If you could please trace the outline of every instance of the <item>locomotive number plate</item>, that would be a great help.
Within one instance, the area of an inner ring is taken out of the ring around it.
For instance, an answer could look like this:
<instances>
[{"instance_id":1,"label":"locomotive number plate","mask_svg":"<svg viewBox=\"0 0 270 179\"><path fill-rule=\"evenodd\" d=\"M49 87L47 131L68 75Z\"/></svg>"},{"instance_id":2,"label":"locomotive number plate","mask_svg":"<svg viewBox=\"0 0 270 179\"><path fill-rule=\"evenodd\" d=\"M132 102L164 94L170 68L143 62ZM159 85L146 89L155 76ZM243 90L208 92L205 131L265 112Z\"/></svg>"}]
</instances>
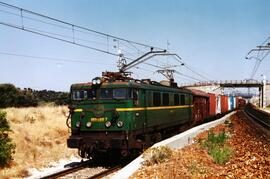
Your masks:
<instances>
[{"instance_id":1,"label":"locomotive number plate","mask_svg":"<svg viewBox=\"0 0 270 179\"><path fill-rule=\"evenodd\" d=\"M103 117L101 118L92 118L90 119L92 123L93 122L104 122L108 119Z\"/></svg>"}]
</instances>

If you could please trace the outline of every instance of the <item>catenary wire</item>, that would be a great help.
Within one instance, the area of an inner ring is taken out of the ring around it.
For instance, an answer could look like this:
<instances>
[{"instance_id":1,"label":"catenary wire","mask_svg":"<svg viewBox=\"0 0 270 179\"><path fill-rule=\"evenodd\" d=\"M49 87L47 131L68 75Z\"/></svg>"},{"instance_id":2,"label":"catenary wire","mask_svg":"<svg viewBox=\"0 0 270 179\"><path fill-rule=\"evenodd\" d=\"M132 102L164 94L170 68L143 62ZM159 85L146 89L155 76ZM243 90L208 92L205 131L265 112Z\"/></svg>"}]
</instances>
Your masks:
<instances>
[{"instance_id":1,"label":"catenary wire","mask_svg":"<svg viewBox=\"0 0 270 179\"><path fill-rule=\"evenodd\" d=\"M102 63L94 61L89 61L77 59L75 60L76 59L71 59L57 58L47 57L35 56L23 54L10 53L4 52L0 52L1 55L13 56L20 57L35 59L45 60L52 61L64 62L75 63L89 63L108 65L113 65L115 64Z\"/></svg>"},{"instance_id":2,"label":"catenary wire","mask_svg":"<svg viewBox=\"0 0 270 179\"><path fill-rule=\"evenodd\" d=\"M154 48L162 50L161 48L148 45L133 41L123 38L118 37L108 34L104 33L91 29L80 26L67 22L54 18L38 13L28 10L21 8L18 7L10 4L5 3L0 1L0 5L7 7L8 7L31 14L45 18L57 22L67 25L69 25L81 29L95 33L113 38L135 44L146 47L151 48L153 47Z\"/></svg>"}]
</instances>

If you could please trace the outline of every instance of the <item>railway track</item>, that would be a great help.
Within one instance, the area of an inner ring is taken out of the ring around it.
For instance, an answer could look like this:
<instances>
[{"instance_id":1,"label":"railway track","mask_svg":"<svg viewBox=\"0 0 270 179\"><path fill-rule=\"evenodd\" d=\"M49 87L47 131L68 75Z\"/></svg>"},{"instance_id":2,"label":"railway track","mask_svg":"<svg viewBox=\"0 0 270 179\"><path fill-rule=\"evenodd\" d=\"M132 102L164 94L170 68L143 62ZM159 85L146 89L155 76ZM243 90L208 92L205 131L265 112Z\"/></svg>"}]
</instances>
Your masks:
<instances>
[{"instance_id":1,"label":"railway track","mask_svg":"<svg viewBox=\"0 0 270 179\"><path fill-rule=\"evenodd\" d=\"M87 160L87 161L79 163L79 164L70 168L57 172L54 173L43 177L40 179L49 179L63 177L69 174L71 174L84 169L88 167L96 167L96 166L91 160ZM124 166L121 165L116 165L118 166L114 166L110 167L104 171L98 172L100 173L95 174L92 176L88 177L88 179L95 179L104 177L109 175L119 170Z\"/></svg>"},{"instance_id":2,"label":"railway track","mask_svg":"<svg viewBox=\"0 0 270 179\"><path fill-rule=\"evenodd\" d=\"M266 130L269 132L270 132L270 114L264 111L258 109L254 106L250 104L249 104L245 107L244 111L248 117L249 116L251 118L257 123L261 126Z\"/></svg>"},{"instance_id":3,"label":"railway track","mask_svg":"<svg viewBox=\"0 0 270 179\"><path fill-rule=\"evenodd\" d=\"M61 171L48 175L44 177L42 177L42 179L46 179L57 178L67 175L71 173L73 173L82 169L92 164L92 161L88 160L87 161L79 163L79 164L75 166Z\"/></svg>"},{"instance_id":4,"label":"railway track","mask_svg":"<svg viewBox=\"0 0 270 179\"><path fill-rule=\"evenodd\" d=\"M120 166L117 166L110 168L107 170L99 173L95 175L88 178L89 179L98 179L109 175L121 169L123 167L119 165Z\"/></svg>"}]
</instances>

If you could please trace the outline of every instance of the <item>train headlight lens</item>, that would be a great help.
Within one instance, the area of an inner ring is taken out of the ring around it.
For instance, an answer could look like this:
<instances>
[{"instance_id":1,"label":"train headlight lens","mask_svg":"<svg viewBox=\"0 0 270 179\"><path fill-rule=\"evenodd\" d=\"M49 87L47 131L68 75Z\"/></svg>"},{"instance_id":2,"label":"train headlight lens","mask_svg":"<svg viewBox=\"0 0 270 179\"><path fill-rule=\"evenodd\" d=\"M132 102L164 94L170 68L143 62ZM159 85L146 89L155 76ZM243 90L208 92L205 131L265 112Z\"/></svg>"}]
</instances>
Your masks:
<instances>
[{"instance_id":1,"label":"train headlight lens","mask_svg":"<svg viewBox=\"0 0 270 179\"><path fill-rule=\"evenodd\" d=\"M97 79L96 80L96 84L99 84L97 85L101 84L101 80L99 78Z\"/></svg>"},{"instance_id":2,"label":"train headlight lens","mask_svg":"<svg viewBox=\"0 0 270 179\"><path fill-rule=\"evenodd\" d=\"M117 124L118 127L122 127L124 125L123 121L118 121Z\"/></svg>"},{"instance_id":3,"label":"train headlight lens","mask_svg":"<svg viewBox=\"0 0 270 179\"><path fill-rule=\"evenodd\" d=\"M92 123L91 122L87 122L86 125L86 127L90 128L92 125Z\"/></svg>"},{"instance_id":4,"label":"train headlight lens","mask_svg":"<svg viewBox=\"0 0 270 179\"><path fill-rule=\"evenodd\" d=\"M78 129L81 125L81 122L77 121L79 122L76 122L76 126Z\"/></svg>"},{"instance_id":5,"label":"train headlight lens","mask_svg":"<svg viewBox=\"0 0 270 179\"><path fill-rule=\"evenodd\" d=\"M105 124L105 125L108 129L111 125L111 122L110 121L106 121Z\"/></svg>"},{"instance_id":6,"label":"train headlight lens","mask_svg":"<svg viewBox=\"0 0 270 179\"><path fill-rule=\"evenodd\" d=\"M92 82L95 86L97 84L97 80L95 79L93 79Z\"/></svg>"}]
</instances>

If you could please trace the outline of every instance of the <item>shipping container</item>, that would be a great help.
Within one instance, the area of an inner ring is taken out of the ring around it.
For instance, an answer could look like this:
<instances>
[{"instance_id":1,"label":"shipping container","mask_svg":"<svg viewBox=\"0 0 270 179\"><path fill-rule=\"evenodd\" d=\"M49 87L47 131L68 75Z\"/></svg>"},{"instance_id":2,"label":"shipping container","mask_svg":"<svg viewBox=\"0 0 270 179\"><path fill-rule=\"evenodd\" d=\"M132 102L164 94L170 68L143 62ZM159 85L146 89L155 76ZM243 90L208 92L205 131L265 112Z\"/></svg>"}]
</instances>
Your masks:
<instances>
[{"instance_id":1,"label":"shipping container","mask_svg":"<svg viewBox=\"0 0 270 179\"><path fill-rule=\"evenodd\" d=\"M216 97L216 114L220 114L221 112L221 97L222 96L218 95Z\"/></svg>"},{"instance_id":2,"label":"shipping container","mask_svg":"<svg viewBox=\"0 0 270 179\"><path fill-rule=\"evenodd\" d=\"M232 96L228 96L228 101L227 99L228 103L228 110L231 111L232 110L231 101L230 103L231 98L230 100L231 97Z\"/></svg>"},{"instance_id":3,"label":"shipping container","mask_svg":"<svg viewBox=\"0 0 270 179\"><path fill-rule=\"evenodd\" d=\"M232 96L228 97L230 98L230 109L233 110L234 108L234 97Z\"/></svg>"},{"instance_id":4,"label":"shipping container","mask_svg":"<svg viewBox=\"0 0 270 179\"><path fill-rule=\"evenodd\" d=\"M236 98L236 109L240 108L239 107L239 99L241 98L237 97Z\"/></svg>"},{"instance_id":5,"label":"shipping container","mask_svg":"<svg viewBox=\"0 0 270 179\"><path fill-rule=\"evenodd\" d=\"M233 97L233 109L236 109L236 97Z\"/></svg>"},{"instance_id":6,"label":"shipping container","mask_svg":"<svg viewBox=\"0 0 270 179\"><path fill-rule=\"evenodd\" d=\"M227 113L228 111L228 96L222 95L221 96L221 113Z\"/></svg>"},{"instance_id":7,"label":"shipping container","mask_svg":"<svg viewBox=\"0 0 270 179\"><path fill-rule=\"evenodd\" d=\"M193 118L196 124L201 123L202 123L204 119L208 117L209 115L209 95L206 93L202 91L198 90L194 90L192 89L191 91L193 95Z\"/></svg>"},{"instance_id":8,"label":"shipping container","mask_svg":"<svg viewBox=\"0 0 270 179\"><path fill-rule=\"evenodd\" d=\"M212 93L208 93L209 95L209 115L211 116L215 116L217 113L217 104L216 95Z\"/></svg>"},{"instance_id":9,"label":"shipping container","mask_svg":"<svg viewBox=\"0 0 270 179\"><path fill-rule=\"evenodd\" d=\"M239 101L239 107L242 108L246 105L246 100L242 98L240 98Z\"/></svg>"}]
</instances>

